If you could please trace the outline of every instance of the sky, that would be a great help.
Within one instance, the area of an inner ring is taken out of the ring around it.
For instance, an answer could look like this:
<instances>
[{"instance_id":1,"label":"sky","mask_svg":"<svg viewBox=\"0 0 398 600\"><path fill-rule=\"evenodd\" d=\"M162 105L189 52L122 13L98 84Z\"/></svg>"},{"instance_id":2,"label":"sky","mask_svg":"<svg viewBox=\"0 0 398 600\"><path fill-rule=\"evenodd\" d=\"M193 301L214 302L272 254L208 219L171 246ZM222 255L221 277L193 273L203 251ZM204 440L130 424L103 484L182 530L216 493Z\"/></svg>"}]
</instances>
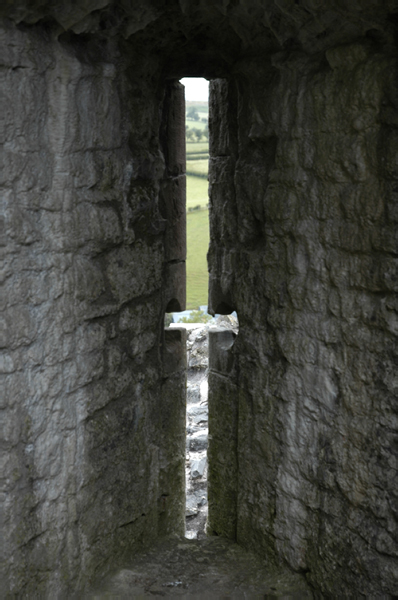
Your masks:
<instances>
[{"instance_id":1,"label":"sky","mask_svg":"<svg viewBox=\"0 0 398 600\"><path fill-rule=\"evenodd\" d=\"M188 101L197 101L208 100L208 87L209 83L206 79L202 78L184 78L179 81L185 86L185 99Z\"/></svg>"}]
</instances>

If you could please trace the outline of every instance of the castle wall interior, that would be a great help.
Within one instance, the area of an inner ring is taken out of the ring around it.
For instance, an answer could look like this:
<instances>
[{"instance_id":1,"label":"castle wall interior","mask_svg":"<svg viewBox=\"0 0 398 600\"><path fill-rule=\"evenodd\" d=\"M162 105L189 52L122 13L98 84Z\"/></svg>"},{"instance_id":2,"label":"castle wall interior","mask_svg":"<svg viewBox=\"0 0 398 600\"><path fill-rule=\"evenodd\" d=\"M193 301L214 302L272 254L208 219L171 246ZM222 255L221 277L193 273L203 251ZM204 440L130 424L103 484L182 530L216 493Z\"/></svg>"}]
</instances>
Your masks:
<instances>
[{"instance_id":1,"label":"castle wall interior","mask_svg":"<svg viewBox=\"0 0 398 600\"><path fill-rule=\"evenodd\" d=\"M0 71L4 90L1 137L3 164L0 185L4 231L3 241L1 450L3 595L58 597L87 590L96 577L163 536L184 533L184 477L186 356L184 330L164 330L164 311L185 309L185 132L182 76L204 76L210 79L210 200L209 307L216 313L238 312L240 333L213 332L210 337L209 411L209 535L221 535L304 574L316 592L332 597L363 595L386 598L398 595L398 150L397 7L395 0L342 3L332 0L136 0L35 1L11 0L1 6Z\"/></svg>"}]
</instances>

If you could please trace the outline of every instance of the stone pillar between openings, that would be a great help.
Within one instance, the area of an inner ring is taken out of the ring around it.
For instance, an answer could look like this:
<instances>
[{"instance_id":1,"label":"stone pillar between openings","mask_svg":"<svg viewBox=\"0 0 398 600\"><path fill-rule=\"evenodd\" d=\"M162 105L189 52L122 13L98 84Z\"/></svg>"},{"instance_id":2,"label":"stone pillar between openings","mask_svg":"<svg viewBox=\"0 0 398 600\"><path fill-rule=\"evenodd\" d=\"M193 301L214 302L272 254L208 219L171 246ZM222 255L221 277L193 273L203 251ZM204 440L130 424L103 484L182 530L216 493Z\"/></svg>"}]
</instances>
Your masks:
<instances>
[{"instance_id":1,"label":"stone pillar between openings","mask_svg":"<svg viewBox=\"0 0 398 600\"><path fill-rule=\"evenodd\" d=\"M237 134L238 130L236 89L233 83L224 79L215 79L210 82L209 93L209 130L210 134L209 145L209 205L210 243L208 256L209 274L209 287L208 310L210 314L229 314L236 310L234 297L235 275L238 257L236 252L238 227L235 182L235 173L238 154L238 145Z\"/></svg>"},{"instance_id":2,"label":"stone pillar between openings","mask_svg":"<svg viewBox=\"0 0 398 600\"><path fill-rule=\"evenodd\" d=\"M208 457L208 485L209 513L207 527L207 534L212 535L221 535L231 539L236 539L237 515L238 470L237 452L238 430L238 392L236 363L233 348L236 334L230 330L220 329L209 330L209 434Z\"/></svg>"},{"instance_id":3,"label":"stone pillar between openings","mask_svg":"<svg viewBox=\"0 0 398 600\"><path fill-rule=\"evenodd\" d=\"M164 329L162 404L158 414L159 480L159 535L173 533L184 534L185 530L185 426L186 404L186 330L182 328Z\"/></svg>"},{"instance_id":4,"label":"stone pillar between openings","mask_svg":"<svg viewBox=\"0 0 398 600\"><path fill-rule=\"evenodd\" d=\"M167 83L163 107L162 125L160 135L166 165L160 191L160 210L167 223L165 237L164 303L165 311L170 312L185 310L186 298L186 189L185 163L186 159L185 142L185 105L184 86L177 81Z\"/></svg>"},{"instance_id":5,"label":"stone pillar between openings","mask_svg":"<svg viewBox=\"0 0 398 600\"><path fill-rule=\"evenodd\" d=\"M163 369L162 402L158 415L159 455L159 535L174 533L185 534L185 426L186 404L186 330L180 329L164 329L163 350ZM166 83L160 137L165 163L164 175L160 185L159 203L162 215L166 221L163 302L164 312L181 311L185 309L186 297L186 191L185 165L185 105L184 86L177 81L170 81Z\"/></svg>"}]
</instances>

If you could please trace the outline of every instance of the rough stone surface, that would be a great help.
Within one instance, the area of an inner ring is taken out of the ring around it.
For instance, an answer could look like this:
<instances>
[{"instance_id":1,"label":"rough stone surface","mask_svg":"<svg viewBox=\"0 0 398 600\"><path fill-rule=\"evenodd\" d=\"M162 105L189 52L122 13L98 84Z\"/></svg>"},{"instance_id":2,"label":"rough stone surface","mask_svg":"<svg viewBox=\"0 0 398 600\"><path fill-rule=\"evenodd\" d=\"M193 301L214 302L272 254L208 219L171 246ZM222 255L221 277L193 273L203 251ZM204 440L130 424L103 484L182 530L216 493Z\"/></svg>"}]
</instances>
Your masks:
<instances>
[{"instance_id":1,"label":"rough stone surface","mask_svg":"<svg viewBox=\"0 0 398 600\"><path fill-rule=\"evenodd\" d=\"M193 433L191 437L188 440L189 443L188 446L191 451L199 451L207 449L208 439L208 435L207 430L200 430Z\"/></svg>"},{"instance_id":2,"label":"rough stone surface","mask_svg":"<svg viewBox=\"0 0 398 600\"><path fill-rule=\"evenodd\" d=\"M275 598L310 599L314 597L303 576L266 562L254 554L244 550L236 544L221 538L213 537L201 540L175 539L163 542L150 551L131 561L127 561L113 574L100 582L88 596L88 598L150 598L154 596L189 598L230 598L237 599L246 598L254 600L260 598Z\"/></svg>"},{"instance_id":3,"label":"rough stone surface","mask_svg":"<svg viewBox=\"0 0 398 600\"><path fill-rule=\"evenodd\" d=\"M207 524L207 532L211 535L221 535L233 540L237 540L237 503L239 483L238 460L238 413L239 395L237 385L237 373L234 359L233 348L237 334L229 329L216 328L209 331L209 447L208 451L209 465L209 518Z\"/></svg>"},{"instance_id":4,"label":"rough stone surface","mask_svg":"<svg viewBox=\"0 0 398 600\"><path fill-rule=\"evenodd\" d=\"M216 384L213 418L209 388L210 419L222 426L209 467L217 483L215 497L209 488L209 522L244 545L302 571L317 590L333 597L398 595L397 463L398 209L398 102L396 52L398 6L396 0L339 1L335 0L171 0L81 0L10 0L0 5L1 120L2 167L0 178L2 240L1 347L1 511L5 567L1 595L56 597L84 591L90 580L165 533L181 527L181 514L167 513L167 496L174 495L179 512L185 507L167 480L180 470L184 423L180 416L185 375L178 343L171 343L180 359L166 362L163 322L165 309L184 308L185 253L183 92L176 80L189 74L212 78L210 110L210 308L217 313L237 311L241 328L232 348L219 353L213 379L225 387L225 402ZM230 468L222 470L223 436L232 431ZM183 430L168 427L169 408ZM228 494L234 500L219 513L220 501Z\"/></svg>"},{"instance_id":5,"label":"rough stone surface","mask_svg":"<svg viewBox=\"0 0 398 600\"><path fill-rule=\"evenodd\" d=\"M2 538L5 566L1 581L5 593L53 597L84 588L99 569L104 570L120 558L146 545L170 529L184 531L185 374L186 366L185 339L171 341L170 352L162 353L164 305L179 294L168 280L166 226L173 226L161 216L159 198L162 177L168 179L168 155L159 142L159 128L168 128L169 112L157 110L162 103L158 96L156 63L148 60L131 73L131 59L120 62L120 53L109 47L90 57L78 41L58 41L44 27L16 27L5 21L1 41L1 70L5 95L2 135L4 163L0 184L5 228L3 238L2 341L1 468ZM174 83L169 94L181 94L181 87Z\"/></svg>"},{"instance_id":6,"label":"rough stone surface","mask_svg":"<svg viewBox=\"0 0 398 600\"><path fill-rule=\"evenodd\" d=\"M325 593L333 596L398 594L397 462L397 262L398 238L393 206L397 205L395 174L390 157L397 151L394 123L398 113L395 58L363 40L311 57L302 52L276 56L268 63L243 64L238 86L225 80L212 81L210 123L213 145L210 166L211 230L210 265L210 304L214 311L237 310L241 329L229 357L215 352L216 369L225 377L210 373L209 422L209 523L212 530L232 536L235 519L237 541L284 559L295 569L306 571L308 580ZM230 452L229 469L219 468L214 461L222 461L223 443L232 444L231 430L237 442ZM231 113L222 111L227 98ZM228 515L225 496L231 499Z\"/></svg>"},{"instance_id":7,"label":"rough stone surface","mask_svg":"<svg viewBox=\"0 0 398 600\"><path fill-rule=\"evenodd\" d=\"M208 411L207 383L208 371L208 332L210 324L190 330L187 336L187 383L186 436L186 530L185 535L190 539L203 539L205 535L205 528L208 514L207 497L207 471Z\"/></svg>"},{"instance_id":8,"label":"rough stone surface","mask_svg":"<svg viewBox=\"0 0 398 600\"><path fill-rule=\"evenodd\" d=\"M186 538L191 539L204 539L206 527L213 535L214 531L207 525L208 511L208 471L207 450L209 437L208 426L208 379L211 375L208 368L209 360L209 333L212 339L214 329L229 337L238 331L238 320L233 316L220 316L203 326L195 328L188 333L187 340L187 362L190 367L187 372L187 395L186 478ZM215 473L220 464L213 451L211 475ZM225 447L225 439L221 435L221 444L226 456L231 447L228 443ZM221 354L223 344L218 340L215 349L217 355ZM229 535L233 540L236 536L236 530L233 535ZM212 387L217 389L216 383L212 382ZM213 398L212 404L214 408L215 403ZM220 466L223 470L225 465ZM227 509L226 514L230 516Z\"/></svg>"}]
</instances>

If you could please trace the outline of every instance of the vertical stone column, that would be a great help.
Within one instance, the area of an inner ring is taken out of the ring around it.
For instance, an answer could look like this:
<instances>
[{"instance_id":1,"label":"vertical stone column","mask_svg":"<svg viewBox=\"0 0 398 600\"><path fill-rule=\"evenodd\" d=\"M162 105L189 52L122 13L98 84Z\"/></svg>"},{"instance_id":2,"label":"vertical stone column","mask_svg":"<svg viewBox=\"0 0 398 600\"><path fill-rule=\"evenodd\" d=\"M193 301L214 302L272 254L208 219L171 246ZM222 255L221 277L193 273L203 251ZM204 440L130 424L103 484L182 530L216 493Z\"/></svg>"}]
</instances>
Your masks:
<instances>
[{"instance_id":1,"label":"vertical stone column","mask_svg":"<svg viewBox=\"0 0 398 600\"><path fill-rule=\"evenodd\" d=\"M159 412L155 417L158 423L159 467L159 536L175 532L183 535L185 531L185 426L186 404L186 330L182 329L164 329L163 348L163 370L162 403ZM166 83L160 138L165 162L165 172L161 183L159 199L162 216L166 219L163 303L165 312L180 311L185 309L186 295L186 212L185 145L185 105L184 88L177 80Z\"/></svg>"},{"instance_id":2,"label":"vertical stone column","mask_svg":"<svg viewBox=\"0 0 398 600\"><path fill-rule=\"evenodd\" d=\"M173 532L183 535L185 531L185 426L186 404L186 330L182 328L164 329L162 404L158 413L159 481L159 535L163 535Z\"/></svg>"},{"instance_id":3,"label":"vertical stone column","mask_svg":"<svg viewBox=\"0 0 398 600\"><path fill-rule=\"evenodd\" d=\"M186 160L185 141L185 107L184 86L175 81L167 83L164 101L161 134L161 140L166 166L164 178L161 183L160 198L160 207L163 215L167 222L165 240L165 267L164 304L166 312L185 310L186 296L186 186L185 165Z\"/></svg>"},{"instance_id":4,"label":"vertical stone column","mask_svg":"<svg viewBox=\"0 0 398 600\"><path fill-rule=\"evenodd\" d=\"M161 413L162 365L160 351L165 257L163 224L158 207L159 178L164 176L164 163L158 141L160 125L156 59L132 70L119 64L111 48L103 55L80 61L72 39L61 43L32 26L29 30L2 23L2 63L7 74L6 97L7 143L4 148L6 168L0 186L6 220L4 242L5 276L2 294L6 331L2 352L6 371L1 402L6 425L1 443L2 488L0 496L5 569L0 578L1 596L73 597L93 580L154 539L158 533L159 444L164 438L152 416Z\"/></svg>"},{"instance_id":5,"label":"vertical stone column","mask_svg":"<svg viewBox=\"0 0 398 600\"><path fill-rule=\"evenodd\" d=\"M221 535L231 539L236 539L237 513L238 471L237 451L238 431L238 394L236 362L233 347L236 335L232 330L219 329L209 330L209 434L208 457L208 486L209 512L207 528L207 533Z\"/></svg>"},{"instance_id":6,"label":"vertical stone column","mask_svg":"<svg viewBox=\"0 0 398 600\"><path fill-rule=\"evenodd\" d=\"M209 125L210 139L209 150L210 154L209 165L209 204L210 244L208 256L209 274L209 290L208 309L210 314L229 314L236 309L234 294L236 262L237 256L236 250L237 232L238 228L235 187L235 172L237 156L237 140L236 93L234 85L223 79L217 79L210 82L209 95Z\"/></svg>"}]
</instances>

